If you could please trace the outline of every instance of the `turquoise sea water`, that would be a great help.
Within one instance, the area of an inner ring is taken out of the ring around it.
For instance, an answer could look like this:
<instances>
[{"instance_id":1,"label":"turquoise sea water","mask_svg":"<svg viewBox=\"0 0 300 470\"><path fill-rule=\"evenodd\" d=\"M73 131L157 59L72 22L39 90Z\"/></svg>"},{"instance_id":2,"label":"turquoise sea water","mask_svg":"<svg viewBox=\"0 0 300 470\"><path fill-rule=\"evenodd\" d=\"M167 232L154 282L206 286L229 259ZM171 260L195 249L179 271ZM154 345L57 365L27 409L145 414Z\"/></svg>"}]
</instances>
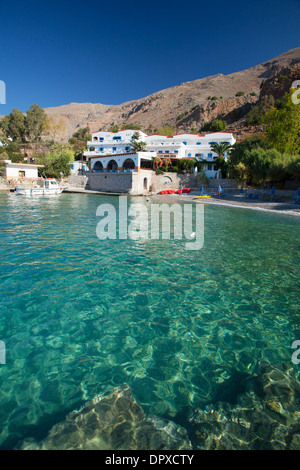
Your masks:
<instances>
[{"instance_id":1,"label":"turquoise sea water","mask_svg":"<svg viewBox=\"0 0 300 470\"><path fill-rule=\"evenodd\" d=\"M0 269L0 339L6 343L7 364L0 366L0 447L12 448L17 441L28 437L43 438L53 424L61 420L70 411L96 395L107 392L124 383L130 386L136 399L148 413L175 419L178 413L188 408L203 408L217 400L222 383L234 375L253 373L258 360L291 362L293 340L300 339L300 322L299 313L300 217L215 206L205 206L205 241L203 249L196 251L185 251L185 240L142 241L126 240L100 241L96 235L96 208L103 203L118 204L118 198L89 195L62 194L59 198L25 198L12 194L0 194L0 238L1 242ZM222 396L229 402L235 398L224 390Z\"/></svg>"}]
</instances>

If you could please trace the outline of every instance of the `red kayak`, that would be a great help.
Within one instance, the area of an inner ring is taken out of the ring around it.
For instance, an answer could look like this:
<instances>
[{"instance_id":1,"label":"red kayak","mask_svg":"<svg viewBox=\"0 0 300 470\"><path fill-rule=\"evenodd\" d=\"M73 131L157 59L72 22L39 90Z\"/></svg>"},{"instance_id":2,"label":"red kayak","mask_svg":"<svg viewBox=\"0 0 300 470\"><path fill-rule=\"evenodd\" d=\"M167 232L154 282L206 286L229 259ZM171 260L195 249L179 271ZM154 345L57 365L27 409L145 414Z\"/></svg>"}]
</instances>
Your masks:
<instances>
[{"instance_id":1,"label":"red kayak","mask_svg":"<svg viewBox=\"0 0 300 470\"><path fill-rule=\"evenodd\" d=\"M158 194L165 195L170 194L174 194L175 192L175 190L166 190L162 191Z\"/></svg>"},{"instance_id":2,"label":"red kayak","mask_svg":"<svg viewBox=\"0 0 300 470\"><path fill-rule=\"evenodd\" d=\"M189 193L193 191L189 188L184 188L182 189L181 189L177 191L176 190L176 194L180 194Z\"/></svg>"}]
</instances>

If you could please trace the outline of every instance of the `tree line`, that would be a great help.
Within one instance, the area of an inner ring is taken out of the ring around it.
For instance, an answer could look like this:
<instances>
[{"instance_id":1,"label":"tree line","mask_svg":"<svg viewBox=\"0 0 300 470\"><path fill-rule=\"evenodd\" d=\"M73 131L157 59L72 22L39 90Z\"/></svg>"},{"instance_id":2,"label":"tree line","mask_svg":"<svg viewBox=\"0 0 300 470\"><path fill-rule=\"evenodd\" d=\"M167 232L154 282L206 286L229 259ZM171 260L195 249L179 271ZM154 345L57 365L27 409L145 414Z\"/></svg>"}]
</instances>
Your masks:
<instances>
[{"instance_id":1,"label":"tree line","mask_svg":"<svg viewBox=\"0 0 300 470\"><path fill-rule=\"evenodd\" d=\"M27 161L36 163L45 166L40 170L41 176L60 178L61 174L67 177L70 173L70 161L82 159L85 148L88 140L91 140L91 135L88 127L82 128L75 132L66 144L59 143L60 138L64 133L66 129L65 119L54 116L48 116L43 109L34 103L24 115L19 109L14 109L0 121L0 141L4 144L0 148L0 173L5 169L4 160L10 160L15 163Z\"/></svg>"}]
</instances>

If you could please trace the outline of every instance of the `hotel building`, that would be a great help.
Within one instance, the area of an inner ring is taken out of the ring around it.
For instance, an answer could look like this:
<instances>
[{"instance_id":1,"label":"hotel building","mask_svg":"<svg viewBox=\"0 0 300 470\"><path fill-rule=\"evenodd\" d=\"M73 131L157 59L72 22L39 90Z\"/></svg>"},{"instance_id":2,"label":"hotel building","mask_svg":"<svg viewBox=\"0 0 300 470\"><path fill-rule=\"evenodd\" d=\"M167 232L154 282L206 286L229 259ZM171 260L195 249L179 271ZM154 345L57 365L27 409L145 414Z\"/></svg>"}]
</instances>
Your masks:
<instances>
[{"instance_id":1,"label":"hotel building","mask_svg":"<svg viewBox=\"0 0 300 470\"><path fill-rule=\"evenodd\" d=\"M172 137L160 135L148 135L140 131L132 130L129 129L114 133L107 131L100 131L92 134L92 141L87 143L88 149L84 154L91 164L91 171L98 172L138 172L142 169L153 169L153 164L152 159L158 156L162 159L169 157L174 165L178 159L196 159L203 162L203 169L207 177L212 178L218 178L220 173L216 168L216 160L219 156L211 150L211 143L229 142L232 146L236 141L231 133L222 132L212 133L201 135L186 133L172 136ZM146 143L146 152L136 152L132 150L133 136L138 133L138 141Z\"/></svg>"}]
</instances>

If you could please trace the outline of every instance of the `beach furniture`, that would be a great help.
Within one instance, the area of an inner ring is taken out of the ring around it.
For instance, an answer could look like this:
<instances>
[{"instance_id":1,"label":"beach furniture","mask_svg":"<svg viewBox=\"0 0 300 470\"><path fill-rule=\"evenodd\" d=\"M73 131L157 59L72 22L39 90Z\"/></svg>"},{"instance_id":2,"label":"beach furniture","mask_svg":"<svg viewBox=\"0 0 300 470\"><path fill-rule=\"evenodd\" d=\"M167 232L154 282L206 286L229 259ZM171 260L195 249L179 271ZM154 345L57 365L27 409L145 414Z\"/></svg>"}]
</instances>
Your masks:
<instances>
[{"instance_id":1,"label":"beach furniture","mask_svg":"<svg viewBox=\"0 0 300 470\"><path fill-rule=\"evenodd\" d=\"M218 192L214 194L214 197L218 197L220 198L225 197L225 195L221 186L219 184L218 191Z\"/></svg>"},{"instance_id":2,"label":"beach furniture","mask_svg":"<svg viewBox=\"0 0 300 470\"><path fill-rule=\"evenodd\" d=\"M291 199L295 199L295 204L300 204L300 187L299 187L296 192L295 195L296 196L291 197Z\"/></svg>"}]
</instances>

